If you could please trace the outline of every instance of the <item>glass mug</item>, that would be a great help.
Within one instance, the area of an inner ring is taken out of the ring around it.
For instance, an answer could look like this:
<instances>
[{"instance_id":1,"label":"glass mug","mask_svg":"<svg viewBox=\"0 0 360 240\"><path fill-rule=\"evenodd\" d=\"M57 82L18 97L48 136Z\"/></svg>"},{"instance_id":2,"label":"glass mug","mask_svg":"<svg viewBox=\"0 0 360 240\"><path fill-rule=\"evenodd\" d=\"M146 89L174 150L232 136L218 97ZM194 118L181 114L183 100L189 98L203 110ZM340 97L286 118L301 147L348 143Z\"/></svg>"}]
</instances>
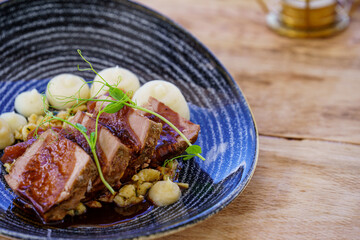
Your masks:
<instances>
[{"instance_id":1,"label":"glass mug","mask_svg":"<svg viewBox=\"0 0 360 240\"><path fill-rule=\"evenodd\" d=\"M349 24L350 20L350 16L355 7L359 4L360 0L353 1L349 0L279 0L273 4L276 7L270 10L267 4L262 0L256 0L267 14L267 24L271 29L284 36L301 38L324 37L331 36L344 30Z\"/></svg>"}]
</instances>

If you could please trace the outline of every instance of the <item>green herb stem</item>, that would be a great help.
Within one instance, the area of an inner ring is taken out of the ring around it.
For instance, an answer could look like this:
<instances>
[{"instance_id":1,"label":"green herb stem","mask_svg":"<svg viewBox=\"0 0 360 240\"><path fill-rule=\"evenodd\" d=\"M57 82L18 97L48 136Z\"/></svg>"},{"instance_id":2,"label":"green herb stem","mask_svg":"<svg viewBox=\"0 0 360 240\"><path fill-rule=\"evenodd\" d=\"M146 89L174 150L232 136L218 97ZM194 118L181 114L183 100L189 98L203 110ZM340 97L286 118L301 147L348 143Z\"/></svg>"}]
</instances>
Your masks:
<instances>
[{"instance_id":1,"label":"green herb stem","mask_svg":"<svg viewBox=\"0 0 360 240\"><path fill-rule=\"evenodd\" d=\"M107 83L107 82L102 76L97 73L97 72L93 67L91 63L87 60L85 58L82 54L81 50L79 49L77 49L77 51L80 56L90 67L91 68L81 69L80 70L79 64L77 67L79 71L87 71L91 70L92 71L104 81L104 84L110 88L111 88L111 85Z\"/></svg>"},{"instance_id":2,"label":"green herb stem","mask_svg":"<svg viewBox=\"0 0 360 240\"><path fill-rule=\"evenodd\" d=\"M91 148L92 153L94 157L94 158L97 168L99 175L100 178L102 182L111 193L112 194L114 195L116 193L110 185L105 179L103 175L99 161L96 153L95 148Z\"/></svg>"},{"instance_id":3,"label":"green herb stem","mask_svg":"<svg viewBox=\"0 0 360 240\"><path fill-rule=\"evenodd\" d=\"M95 135L94 142L96 143L98 135L98 124L100 115L104 112L103 111L102 109L101 112L100 110L96 118L95 125ZM103 104L102 104L100 108L101 110L101 108Z\"/></svg>"}]
</instances>

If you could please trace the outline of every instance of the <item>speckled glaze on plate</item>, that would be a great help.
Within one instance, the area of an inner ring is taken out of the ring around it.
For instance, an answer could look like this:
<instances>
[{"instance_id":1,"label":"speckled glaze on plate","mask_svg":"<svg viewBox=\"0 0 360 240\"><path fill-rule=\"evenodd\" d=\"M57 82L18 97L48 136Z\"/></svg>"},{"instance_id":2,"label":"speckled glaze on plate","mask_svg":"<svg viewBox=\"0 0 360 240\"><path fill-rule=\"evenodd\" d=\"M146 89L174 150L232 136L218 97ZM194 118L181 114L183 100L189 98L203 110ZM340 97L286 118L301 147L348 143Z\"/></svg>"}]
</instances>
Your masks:
<instances>
[{"instance_id":1,"label":"speckled glaze on plate","mask_svg":"<svg viewBox=\"0 0 360 240\"><path fill-rule=\"evenodd\" d=\"M192 225L216 213L227 205L242 192L249 181L255 169L258 152L258 137L254 120L246 100L234 81L217 59L198 41L186 31L167 18L147 8L132 2L120 0L31 0L8 0L0 5L0 112L13 111L14 99L18 93L34 88L44 92L48 80L53 76L62 73L74 73L90 80L95 76L90 72L78 72L76 66L86 66L75 50L79 48L98 70L116 65L127 68L138 75L142 83L156 79L164 79L177 85L182 91L190 105L192 121L201 125L201 131L197 143L202 147L206 161L196 160L185 162L178 181L190 183L190 187L183 195L180 201L170 206L154 209L130 221L108 227L83 227L59 229L38 224L29 220L25 214L13 204L14 194L5 183L2 170L0 182L0 233L14 238L33 239L118 239L151 238L171 233Z\"/></svg>"}]
</instances>

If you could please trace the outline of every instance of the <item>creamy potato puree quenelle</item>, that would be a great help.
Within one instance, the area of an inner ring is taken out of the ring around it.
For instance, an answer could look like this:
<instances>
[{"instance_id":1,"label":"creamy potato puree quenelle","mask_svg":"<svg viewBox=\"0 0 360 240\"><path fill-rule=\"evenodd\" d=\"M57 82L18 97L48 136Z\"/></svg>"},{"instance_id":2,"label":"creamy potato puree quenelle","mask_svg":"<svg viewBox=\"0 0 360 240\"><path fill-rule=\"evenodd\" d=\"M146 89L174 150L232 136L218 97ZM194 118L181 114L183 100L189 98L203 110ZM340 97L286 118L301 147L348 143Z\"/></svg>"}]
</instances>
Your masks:
<instances>
[{"instance_id":1,"label":"creamy potato puree quenelle","mask_svg":"<svg viewBox=\"0 0 360 240\"><path fill-rule=\"evenodd\" d=\"M132 99L134 101L139 105L143 105L147 103L150 96L155 98L169 107L174 111L184 118L188 120L190 119L190 113L188 105L183 95L178 87L171 83L163 80L152 80L154 81L147 82L136 91Z\"/></svg>"},{"instance_id":2,"label":"creamy potato puree quenelle","mask_svg":"<svg viewBox=\"0 0 360 240\"><path fill-rule=\"evenodd\" d=\"M22 115L26 117L28 117L32 114L43 115L44 113L44 106L46 110L47 108L48 110L48 103L46 99L45 102L45 106L44 103L43 97L36 89L32 89L32 90L21 93L16 97L15 102L15 110Z\"/></svg>"},{"instance_id":3,"label":"creamy potato puree quenelle","mask_svg":"<svg viewBox=\"0 0 360 240\"><path fill-rule=\"evenodd\" d=\"M12 131L18 131L27 124L27 121L25 117L21 115L14 112L8 112L0 115L0 118L5 120L9 125Z\"/></svg>"},{"instance_id":4,"label":"creamy potato puree quenelle","mask_svg":"<svg viewBox=\"0 0 360 240\"><path fill-rule=\"evenodd\" d=\"M131 91L134 92L140 87L140 83L138 77L133 73L125 68L121 68L116 66L116 67L107 68L99 72L99 74L102 78L97 75L94 79L94 81L91 87L91 97L94 97L102 95L110 89L106 86L104 86L103 78L109 85L113 85L127 92Z\"/></svg>"},{"instance_id":5,"label":"creamy potato puree quenelle","mask_svg":"<svg viewBox=\"0 0 360 240\"><path fill-rule=\"evenodd\" d=\"M0 118L0 148L1 150L8 146L13 144L15 141L14 134L13 134L9 125L4 119Z\"/></svg>"},{"instance_id":6,"label":"creamy potato puree quenelle","mask_svg":"<svg viewBox=\"0 0 360 240\"><path fill-rule=\"evenodd\" d=\"M60 74L51 79L48 85L46 92L46 96L51 106L57 109L64 109L69 108L73 106L79 102L73 98L80 98L85 99L89 98L90 90L88 85L83 78L72 74Z\"/></svg>"}]
</instances>

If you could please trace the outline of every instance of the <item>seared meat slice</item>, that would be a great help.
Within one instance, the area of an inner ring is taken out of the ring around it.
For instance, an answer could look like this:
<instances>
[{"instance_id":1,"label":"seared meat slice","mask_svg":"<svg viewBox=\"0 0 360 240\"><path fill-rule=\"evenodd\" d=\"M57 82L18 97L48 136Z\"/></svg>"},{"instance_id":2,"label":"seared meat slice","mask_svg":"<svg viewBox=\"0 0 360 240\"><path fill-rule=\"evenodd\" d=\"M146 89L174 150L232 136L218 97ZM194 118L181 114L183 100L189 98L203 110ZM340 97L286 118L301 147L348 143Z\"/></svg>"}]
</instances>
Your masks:
<instances>
[{"instance_id":1,"label":"seared meat slice","mask_svg":"<svg viewBox=\"0 0 360 240\"><path fill-rule=\"evenodd\" d=\"M30 139L24 142L20 142L14 145L8 146L4 149L4 153L0 160L3 164L8 163L12 163L25 152L28 147L36 141L35 137Z\"/></svg>"},{"instance_id":2,"label":"seared meat slice","mask_svg":"<svg viewBox=\"0 0 360 240\"><path fill-rule=\"evenodd\" d=\"M0 159L2 163L11 163L14 161L23 154L30 145L36 141L35 132L35 130L34 130L28 134L27 139L26 141L17 143L17 144L9 146L4 149L4 153L2 157ZM51 129L56 132L59 132L63 129L60 127L52 127ZM45 131L43 128L39 128L37 134L40 135Z\"/></svg>"},{"instance_id":3,"label":"seared meat slice","mask_svg":"<svg viewBox=\"0 0 360 240\"><path fill-rule=\"evenodd\" d=\"M153 154L162 129L162 123L157 123L143 116L137 111L125 105L121 110L113 114L107 113L102 113L99 118L99 122L105 126L119 138L123 144L132 150L133 154L125 173L121 180L123 182L130 180L133 175L146 164L150 162L150 158ZM94 118L99 113L100 109L109 104L105 102L88 102L88 112L93 114ZM110 96L102 96L99 98L108 98L113 100Z\"/></svg>"},{"instance_id":4,"label":"seared meat slice","mask_svg":"<svg viewBox=\"0 0 360 240\"><path fill-rule=\"evenodd\" d=\"M123 176L131 157L131 150L123 144L121 143L120 139L115 136L105 127L99 124L98 127L98 137L96 147L96 151L104 177L111 186L118 185L122 176ZM74 124L79 123L83 125L87 130L87 134L90 139L90 133L95 131L96 120L79 110L72 120L69 121ZM78 131L70 126L66 128L70 133L67 137L77 143L91 156L92 155L90 147L84 136ZM104 184L101 181L99 176L94 183L90 192L94 193L105 188Z\"/></svg>"},{"instance_id":5,"label":"seared meat slice","mask_svg":"<svg viewBox=\"0 0 360 240\"><path fill-rule=\"evenodd\" d=\"M6 181L13 190L31 202L38 212L46 222L63 219L69 210L75 209L76 207L84 197L88 186L91 181L94 181L97 176L96 167L89 155L76 144L51 130L47 130L29 147L26 149L25 153L16 160L9 174L5 176Z\"/></svg>"},{"instance_id":6,"label":"seared meat slice","mask_svg":"<svg viewBox=\"0 0 360 240\"><path fill-rule=\"evenodd\" d=\"M170 159L184 152L188 146L188 145L184 140L174 129L164 122L157 117L153 115L143 112L143 115L150 119L163 125L162 131L156 147L155 152L152 156L151 165L161 165L166 159ZM150 97L147 104L144 107L150 110L159 114L164 117L177 127L189 140L192 144L196 141L200 130L200 125L195 124L188 120L183 118L177 113L163 103L152 97Z\"/></svg>"}]
</instances>

